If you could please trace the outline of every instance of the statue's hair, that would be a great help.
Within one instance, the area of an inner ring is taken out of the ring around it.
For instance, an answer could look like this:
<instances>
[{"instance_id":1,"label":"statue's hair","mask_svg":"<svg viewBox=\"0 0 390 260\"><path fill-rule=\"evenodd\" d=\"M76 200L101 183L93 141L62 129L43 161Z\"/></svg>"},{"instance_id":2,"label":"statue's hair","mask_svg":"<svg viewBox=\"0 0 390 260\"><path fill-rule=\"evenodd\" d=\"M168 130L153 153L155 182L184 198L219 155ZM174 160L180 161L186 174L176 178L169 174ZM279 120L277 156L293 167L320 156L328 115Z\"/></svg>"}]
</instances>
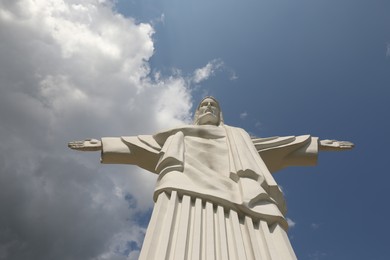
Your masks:
<instances>
[{"instance_id":1,"label":"statue's hair","mask_svg":"<svg viewBox=\"0 0 390 260\"><path fill-rule=\"evenodd\" d=\"M194 119L194 125L196 125L198 124L199 116L199 109L202 102L206 99L211 99L215 101L220 112L219 119L219 125L223 125L224 123L223 117L222 115L222 111L218 101L217 100L217 99L211 96L206 96L200 101L195 112Z\"/></svg>"}]
</instances>

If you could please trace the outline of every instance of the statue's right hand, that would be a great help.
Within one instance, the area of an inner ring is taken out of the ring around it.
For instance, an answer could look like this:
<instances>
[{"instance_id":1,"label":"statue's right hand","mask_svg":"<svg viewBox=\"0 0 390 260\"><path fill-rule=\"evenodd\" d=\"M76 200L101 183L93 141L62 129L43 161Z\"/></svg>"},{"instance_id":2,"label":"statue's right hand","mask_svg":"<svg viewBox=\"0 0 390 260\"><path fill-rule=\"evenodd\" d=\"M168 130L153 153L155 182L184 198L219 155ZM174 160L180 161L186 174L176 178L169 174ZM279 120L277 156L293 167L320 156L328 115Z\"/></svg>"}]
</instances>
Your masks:
<instances>
[{"instance_id":1,"label":"statue's right hand","mask_svg":"<svg viewBox=\"0 0 390 260\"><path fill-rule=\"evenodd\" d=\"M94 139L85 139L87 140L79 141L73 141L68 143L68 147L75 150L84 151L98 151L102 149L102 144L100 140Z\"/></svg>"}]
</instances>

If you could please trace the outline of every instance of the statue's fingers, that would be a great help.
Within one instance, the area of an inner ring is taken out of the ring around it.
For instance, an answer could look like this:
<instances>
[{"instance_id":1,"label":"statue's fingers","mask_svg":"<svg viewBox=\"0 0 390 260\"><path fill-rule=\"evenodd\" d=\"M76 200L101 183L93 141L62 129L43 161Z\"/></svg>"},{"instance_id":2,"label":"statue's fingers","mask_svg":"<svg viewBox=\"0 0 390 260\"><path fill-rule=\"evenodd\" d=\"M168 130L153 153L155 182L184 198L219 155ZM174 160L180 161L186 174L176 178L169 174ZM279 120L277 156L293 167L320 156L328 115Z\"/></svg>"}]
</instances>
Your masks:
<instances>
[{"instance_id":1,"label":"statue's fingers","mask_svg":"<svg viewBox=\"0 0 390 260\"><path fill-rule=\"evenodd\" d=\"M84 142L82 141L73 141L75 142L70 142L68 143L68 147L72 149L82 149L84 146Z\"/></svg>"},{"instance_id":2,"label":"statue's fingers","mask_svg":"<svg viewBox=\"0 0 390 260\"><path fill-rule=\"evenodd\" d=\"M355 145L351 142L347 141L342 141L341 143L340 141L340 146L343 147L349 147L351 148Z\"/></svg>"},{"instance_id":3,"label":"statue's fingers","mask_svg":"<svg viewBox=\"0 0 390 260\"><path fill-rule=\"evenodd\" d=\"M73 147L77 147L83 144L83 142L77 141L72 141L74 142L69 142L68 145L68 147L72 148Z\"/></svg>"},{"instance_id":4,"label":"statue's fingers","mask_svg":"<svg viewBox=\"0 0 390 260\"><path fill-rule=\"evenodd\" d=\"M72 141L67 144L81 144L85 142L83 141Z\"/></svg>"},{"instance_id":5,"label":"statue's fingers","mask_svg":"<svg viewBox=\"0 0 390 260\"><path fill-rule=\"evenodd\" d=\"M327 144L332 144L336 141L334 140L326 139L322 141L324 142L322 143Z\"/></svg>"}]
</instances>

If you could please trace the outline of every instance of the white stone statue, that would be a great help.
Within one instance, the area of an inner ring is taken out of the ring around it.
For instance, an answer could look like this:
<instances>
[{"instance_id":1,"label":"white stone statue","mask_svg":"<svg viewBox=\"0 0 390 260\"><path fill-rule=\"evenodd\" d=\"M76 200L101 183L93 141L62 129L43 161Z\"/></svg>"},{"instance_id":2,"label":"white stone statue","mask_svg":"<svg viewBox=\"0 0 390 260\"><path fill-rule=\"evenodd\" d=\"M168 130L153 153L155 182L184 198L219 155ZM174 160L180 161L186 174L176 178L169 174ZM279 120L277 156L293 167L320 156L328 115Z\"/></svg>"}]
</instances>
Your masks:
<instances>
[{"instance_id":1,"label":"white stone statue","mask_svg":"<svg viewBox=\"0 0 390 260\"><path fill-rule=\"evenodd\" d=\"M101 151L101 162L112 164L134 164L158 175L154 196L155 205L145 238L139 260L166 259L207 259L236 260L253 259L274 259L287 260L296 258L286 233L288 226L285 218L286 208L283 194L271 174L287 166L306 165L316 165L318 150L341 150L353 148L353 143L330 140L321 141L311 135L262 138L252 138L243 129L229 126L224 124L220 106L214 97L205 97L196 110L194 124L176 128L150 135L111 137L70 142L68 147L82 151Z\"/></svg>"}]
</instances>

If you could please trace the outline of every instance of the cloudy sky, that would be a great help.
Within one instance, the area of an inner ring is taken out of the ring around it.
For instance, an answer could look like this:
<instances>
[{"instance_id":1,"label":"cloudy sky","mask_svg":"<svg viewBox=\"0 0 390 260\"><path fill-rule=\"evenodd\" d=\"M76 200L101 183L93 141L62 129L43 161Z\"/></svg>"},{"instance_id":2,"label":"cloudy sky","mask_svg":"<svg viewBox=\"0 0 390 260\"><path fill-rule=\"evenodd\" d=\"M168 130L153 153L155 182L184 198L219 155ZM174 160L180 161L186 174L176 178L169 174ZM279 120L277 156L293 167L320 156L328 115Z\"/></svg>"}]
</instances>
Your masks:
<instances>
[{"instance_id":1,"label":"cloudy sky","mask_svg":"<svg viewBox=\"0 0 390 260\"><path fill-rule=\"evenodd\" d=\"M386 259L390 252L388 245L389 194L390 72L390 2L386 0L294 0L206 0L82 0L0 0L0 259L137 259L153 204L152 197L155 176L132 166L100 165L98 153L82 153L69 150L66 142L92 137L150 134L191 121L194 107L204 95L213 95L220 101L227 124L245 128L251 134L262 137L308 134L326 139L350 140L356 144L355 149L349 152L320 154L318 167L285 169L274 176L282 187L288 203L291 241L299 259L315 260L336 259Z\"/></svg>"}]
</instances>

